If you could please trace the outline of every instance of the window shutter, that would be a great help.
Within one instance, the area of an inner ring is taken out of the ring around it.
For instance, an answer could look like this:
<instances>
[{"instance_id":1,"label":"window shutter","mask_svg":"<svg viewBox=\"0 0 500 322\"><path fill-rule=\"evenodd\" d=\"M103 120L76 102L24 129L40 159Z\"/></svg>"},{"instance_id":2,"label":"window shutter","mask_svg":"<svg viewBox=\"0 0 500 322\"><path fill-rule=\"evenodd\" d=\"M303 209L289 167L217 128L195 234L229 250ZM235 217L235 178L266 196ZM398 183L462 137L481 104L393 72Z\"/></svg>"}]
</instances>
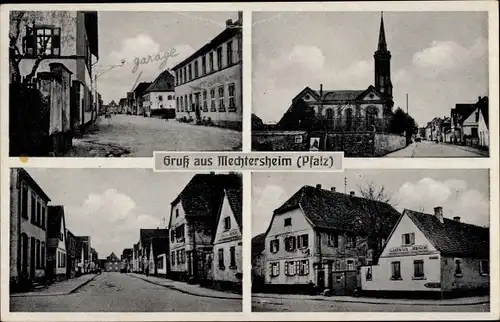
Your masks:
<instances>
[{"instance_id":1,"label":"window shutter","mask_svg":"<svg viewBox=\"0 0 500 322\"><path fill-rule=\"evenodd\" d=\"M308 235L306 234L304 235L303 236L303 244L302 246L306 248L308 247Z\"/></svg>"},{"instance_id":2,"label":"window shutter","mask_svg":"<svg viewBox=\"0 0 500 322\"><path fill-rule=\"evenodd\" d=\"M402 234L401 237L401 245L405 245L405 234Z\"/></svg>"},{"instance_id":3,"label":"window shutter","mask_svg":"<svg viewBox=\"0 0 500 322\"><path fill-rule=\"evenodd\" d=\"M294 236L291 241L292 241L292 250L295 250L296 249L296 245L297 241L296 242L296 237Z\"/></svg>"},{"instance_id":4,"label":"window shutter","mask_svg":"<svg viewBox=\"0 0 500 322\"><path fill-rule=\"evenodd\" d=\"M415 243L415 233L411 233L410 236L410 241L413 246Z\"/></svg>"},{"instance_id":5,"label":"window shutter","mask_svg":"<svg viewBox=\"0 0 500 322\"><path fill-rule=\"evenodd\" d=\"M52 54L56 56L60 56L61 51L60 48L61 44L60 43L61 36L60 38L61 28L55 28L53 29L52 48Z\"/></svg>"},{"instance_id":6,"label":"window shutter","mask_svg":"<svg viewBox=\"0 0 500 322\"><path fill-rule=\"evenodd\" d=\"M276 246L276 252L279 252L280 246L279 239L276 239L276 244L275 242Z\"/></svg>"}]
</instances>

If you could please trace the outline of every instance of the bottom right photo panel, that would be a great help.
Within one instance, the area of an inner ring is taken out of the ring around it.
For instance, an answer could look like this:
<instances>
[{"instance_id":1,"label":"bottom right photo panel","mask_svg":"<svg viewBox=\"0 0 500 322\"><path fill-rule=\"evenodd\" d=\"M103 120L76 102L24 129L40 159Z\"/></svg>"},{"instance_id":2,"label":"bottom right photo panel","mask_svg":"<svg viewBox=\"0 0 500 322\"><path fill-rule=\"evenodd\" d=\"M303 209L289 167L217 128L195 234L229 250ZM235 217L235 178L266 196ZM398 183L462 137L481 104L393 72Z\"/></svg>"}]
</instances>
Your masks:
<instances>
[{"instance_id":1,"label":"bottom right photo panel","mask_svg":"<svg viewBox=\"0 0 500 322\"><path fill-rule=\"evenodd\" d=\"M261 172L252 174L252 312L309 312L490 312L490 277L489 270L490 248L490 186L489 169L451 169L363 170L341 172L309 173Z\"/></svg>"}]
</instances>

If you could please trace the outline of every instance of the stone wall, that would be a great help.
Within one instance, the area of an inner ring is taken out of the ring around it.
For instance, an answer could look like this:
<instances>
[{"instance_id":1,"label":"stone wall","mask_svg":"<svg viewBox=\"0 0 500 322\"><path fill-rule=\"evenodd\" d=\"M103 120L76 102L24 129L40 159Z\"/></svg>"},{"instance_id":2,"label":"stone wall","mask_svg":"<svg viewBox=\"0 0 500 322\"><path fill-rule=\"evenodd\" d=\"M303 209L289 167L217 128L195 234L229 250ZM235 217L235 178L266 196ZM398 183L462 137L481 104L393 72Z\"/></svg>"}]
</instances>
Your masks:
<instances>
[{"instance_id":1,"label":"stone wall","mask_svg":"<svg viewBox=\"0 0 500 322\"><path fill-rule=\"evenodd\" d=\"M262 132L252 131L252 151L308 151L308 135L306 131L264 131Z\"/></svg>"},{"instance_id":2,"label":"stone wall","mask_svg":"<svg viewBox=\"0 0 500 322\"><path fill-rule=\"evenodd\" d=\"M374 135L374 156L383 156L391 152L399 150L406 147L406 137L393 134L378 134L378 133Z\"/></svg>"},{"instance_id":3,"label":"stone wall","mask_svg":"<svg viewBox=\"0 0 500 322\"><path fill-rule=\"evenodd\" d=\"M375 134L372 132L362 132L360 133L328 133L326 136L326 142L323 148L328 151L344 151L344 157L369 157L374 156L374 138Z\"/></svg>"}]
</instances>

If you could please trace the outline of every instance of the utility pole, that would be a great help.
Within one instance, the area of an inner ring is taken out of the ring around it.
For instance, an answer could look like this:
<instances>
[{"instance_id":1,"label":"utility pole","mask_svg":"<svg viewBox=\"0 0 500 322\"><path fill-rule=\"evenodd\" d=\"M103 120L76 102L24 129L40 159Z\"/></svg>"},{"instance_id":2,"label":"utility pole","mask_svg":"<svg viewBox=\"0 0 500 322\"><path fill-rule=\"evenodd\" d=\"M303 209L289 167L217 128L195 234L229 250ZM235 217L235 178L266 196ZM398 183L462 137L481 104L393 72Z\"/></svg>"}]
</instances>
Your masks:
<instances>
[{"instance_id":1,"label":"utility pole","mask_svg":"<svg viewBox=\"0 0 500 322\"><path fill-rule=\"evenodd\" d=\"M408 92L406 95L406 110L408 116Z\"/></svg>"},{"instance_id":2,"label":"utility pole","mask_svg":"<svg viewBox=\"0 0 500 322\"><path fill-rule=\"evenodd\" d=\"M345 190L344 188L344 193L347 194L347 180L345 176L344 178L344 186Z\"/></svg>"}]
</instances>

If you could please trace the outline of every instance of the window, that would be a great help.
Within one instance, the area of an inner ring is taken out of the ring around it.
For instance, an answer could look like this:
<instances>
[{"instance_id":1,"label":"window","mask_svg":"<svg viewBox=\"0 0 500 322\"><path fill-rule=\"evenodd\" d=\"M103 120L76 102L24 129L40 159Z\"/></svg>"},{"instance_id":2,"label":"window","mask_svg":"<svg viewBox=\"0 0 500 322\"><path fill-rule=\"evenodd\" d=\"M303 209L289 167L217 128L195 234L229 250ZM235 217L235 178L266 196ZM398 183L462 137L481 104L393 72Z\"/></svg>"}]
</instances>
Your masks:
<instances>
[{"instance_id":1,"label":"window","mask_svg":"<svg viewBox=\"0 0 500 322\"><path fill-rule=\"evenodd\" d=\"M207 73L206 66L206 56L203 56L202 59L202 75L205 75Z\"/></svg>"},{"instance_id":2,"label":"window","mask_svg":"<svg viewBox=\"0 0 500 322\"><path fill-rule=\"evenodd\" d=\"M211 52L209 54L209 62L210 72L213 72L214 70L214 59L213 54L215 53Z\"/></svg>"},{"instance_id":3,"label":"window","mask_svg":"<svg viewBox=\"0 0 500 322\"><path fill-rule=\"evenodd\" d=\"M218 103L219 111L223 111L225 110L224 105L224 86L219 86L218 89Z\"/></svg>"},{"instance_id":4,"label":"window","mask_svg":"<svg viewBox=\"0 0 500 322\"><path fill-rule=\"evenodd\" d=\"M235 247L233 246L234 247L230 247L230 269L235 269L237 268L236 263L236 256Z\"/></svg>"},{"instance_id":5,"label":"window","mask_svg":"<svg viewBox=\"0 0 500 322\"><path fill-rule=\"evenodd\" d=\"M355 236L346 236L346 248L355 248L356 246L356 240Z\"/></svg>"},{"instance_id":6,"label":"window","mask_svg":"<svg viewBox=\"0 0 500 322\"><path fill-rule=\"evenodd\" d=\"M60 232L59 235L59 240L63 241L63 236L64 238L63 232Z\"/></svg>"},{"instance_id":7,"label":"window","mask_svg":"<svg viewBox=\"0 0 500 322\"><path fill-rule=\"evenodd\" d=\"M308 234L303 234L299 236L298 237L298 242L297 242L299 250L301 248L308 248Z\"/></svg>"},{"instance_id":8,"label":"window","mask_svg":"<svg viewBox=\"0 0 500 322\"><path fill-rule=\"evenodd\" d=\"M210 95L211 99L210 104L211 108L210 109L211 112L215 112L216 111L215 98L215 89L211 89L210 91Z\"/></svg>"},{"instance_id":9,"label":"window","mask_svg":"<svg viewBox=\"0 0 500 322\"><path fill-rule=\"evenodd\" d=\"M181 249L180 251L181 263L185 263L186 261L186 254L185 249Z\"/></svg>"},{"instance_id":10,"label":"window","mask_svg":"<svg viewBox=\"0 0 500 322\"><path fill-rule=\"evenodd\" d=\"M180 74L179 80L179 84L182 83L183 83L183 69L181 69L183 68L179 69L179 76Z\"/></svg>"},{"instance_id":11,"label":"window","mask_svg":"<svg viewBox=\"0 0 500 322\"><path fill-rule=\"evenodd\" d=\"M351 130L352 128L353 119L352 114L352 109L348 108L345 113L346 115L346 130Z\"/></svg>"},{"instance_id":12,"label":"window","mask_svg":"<svg viewBox=\"0 0 500 322\"><path fill-rule=\"evenodd\" d=\"M391 279L394 280L401 280L401 273L400 262L398 261L396 262L391 262L391 273L392 271Z\"/></svg>"},{"instance_id":13,"label":"window","mask_svg":"<svg viewBox=\"0 0 500 322\"><path fill-rule=\"evenodd\" d=\"M231 221L229 216L227 217L225 217L224 220L224 230L226 231L231 229Z\"/></svg>"},{"instance_id":14,"label":"window","mask_svg":"<svg viewBox=\"0 0 500 322\"><path fill-rule=\"evenodd\" d=\"M280 270L280 263L278 262L276 263L271 263L270 265L270 269L271 277L274 277L279 276Z\"/></svg>"},{"instance_id":15,"label":"window","mask_svg":"<svg viewBox=\"0 0 500 322\"><path fill-rule=\"evenodd\" d=\"M291 218L285 218L284 221L284 226L290 226L292 225L292 221Z\"/></svg>"},{"instance_id":16,"label":"window","mask_svg":"<svg viewBox=\"0 0 500 322\"><path fill-rule=\"evenodd\" d=\"M174 242L175 238L175 230L172 230L170 233L171 238L171 242Z\"/></svg>"},{"instance_id":17,"label":"window","mask_svg":"<svg viewBox=\"0 0 500 322\"><path fill-rule=\"evenodd\" d=\"M179 70L177 70L175 76L176 85L179 85L180 81L179 83L180 78L179 80L180 75Z\"/></svg>"},{"instance_id":18,"label":"window","mask_svg":"<svg viewBox=\"0 0 500 322\"><path fill-rule=\"evenodd\" d=\"M184 241L184 230L185 225L183 224L175 228L175 236L177 240L177 242L181 242Z\"/></svg>"},{"instance_id":19,"label":"window","mask_svg":"<svg viewBox=\"0 0 500 322\"><path fill-rule=\"evenodd\" d=\"M233 62L233 50L232 45L233 47L233 43L232 41L228 41L226 49L227 49L227 65L231 65Z\"/></svg>"},{"instance_id":20,"label":"window","mask_svg":"<svg viewBox=\"0 0 500 322\"><path fill-rule=\"evenodd\" d=\"M230 83L228 86L229 107L229 111L230 110L234 111L236 109L235 100L235 85L234 83Z\"/></svg>"},{"instance_id":21,"label":"window","mask_svg":"<svg viewBox=\"0 0 500 322\"><path fill-rule=\"evenodd\" d=\"M179 98L176 98L176 108L177 112L180 112L181 111L180 107Z\"/></svg>"},{"instance_id":22,"label":"window","mask_svg":"<svg viewBox=\"0 0 500 322\"><path fill-rule=\"evenodd\" d=\"M414 278L422 278L425 276L424 271L424 261L422 260L414 260L414 264L413 262L414 268Z\"/></svg>"},{"instance_id":23,"label":"window","mask_svg":"<svg viewBox=\"0 0 500 322\"><path fill-rule=\"evenodd\" d=\"M222 54L223 50L222 52L222 47L218 47L220 48L217 48L217 67L218 69L222 69Z\"/></svg>"},{"instance_id":24,"label":"window","mask_svg":"<svg viewBox=\"0 0 500 322\"><path fill-rule=\"evenodd\" d=\"M192 71L192 66L190 63L188 66L188 77L189 77L188 79L189 81L192 80L193 77L191 76L193 76Z\"/></svg>"},{"instance_id":25,"label":"window","mask_svg":"<svg viewBox=\"0 0 500 322\"><path fill-rule=\"evenodd\" d=\"M203 105L203 112L208 112L207 97L207 90L204 90L202 95Z\"/></svg>"},{"instance_id":26,"label":"window","mask_svg":"<svg viewBox=\"0 0 500 322\"><path fill-rule=\"evenodd\" d=\"M334 114L332 109L327 109L326 112L326 117L328 120L332 120L334 115L332 114Z\"/></svg>"},{"instance_id":27,"label":"window","mask_svg":"<svg viewBox=\"0 0 500 322\"><path fill-rule=\"evenodd\" d=\"M34 194L32 192L31 199L31 223L36 224L37 224L36 219L36 199Z\"/></svg>"},{"instance_id":28,"label":"window","mask_svg":"<svg viewBox=\"0 0 500 322\"><path fill-rule=\"evenodd\" d=\"M45 243L43 242L41 242L41 267L44 268L45 268L46 264L45 255Z\"/></svg>"},{"instance_id":29,"label":"window","mask_svg":"<svg viewBox=\"0 0 500 322\"><path fill-rule=\"evenodd\" d=\"M471 136L474 138L478 138L478 128L471 128Z\"/></svg>"},{"instance_id":30,"label":"window","mask_svg":"<svg viewBox=\"0 0 500 322\"><path fill-rule=\"evenodd\" d=\"M295 251L296 247L296 240L295 236L290 236L285 238L285 250L291 252L291 251Z\"/></svg>"},{"instance_id":31,"label":"window","mask_svg":"<svg viewBox=\"0 0 500 322\"><path fill-rule=\"evenodd\" d=\"M185 95L184 98L184 107L186 112L189 112L189 108L187 99L187 95Z\"/></svg>"},{"instance_id":32,"label":"window","mask_svg":"<svg viewBox=\"0 0 500 322\"><path fill-rule=\"evenodd\" d=\"M159 269L163 269L163 257L160 257L157 261L157 268Z\"/></svg>"},{"instance_id":33,"label":"window","mask_svg":"<svg viewBox=\"0 0 500 322\"><path fill-rule=\"evenodd\" d=\"M334 271L340 271L342 270L341 265L341 261L339 260L335 260L334 263Z\"/></svg>"},{"instance_id":34,"label":"window","mask_svg":"<svg viewBox=\"0 0 500 322\"><path fill-rule=\"evenodd\" d=\"M309 273L309 260L301 260L299 264L299 269L298 274L303 276L304 275L308 275Z\"/></svg>"},{"instance_id":35,"label":"window","mask_svg":"<svg viewBox=\"0 0 500 322\"><path fill-rule=\"evenodd\" d=\"M184 82L187 82L188 81L187 66L184 66L183 71L184 69Z\"/></svg>"},{"instance_id":36,"label":"window","mask_svg":"<svg viewBox=\"0 0 500 322\"><path fill-rule=\"evenodd\" d=\"M181 261L180 250L178 250L176 251L177 263L181 264Z\"/></svg>"},{"instance_id":37,"label":"window","mask_svg":"<svg viewBox=\"0 0 500 322\"><path fill-rule=\"evenodd\" d=\"M198 61L197 59L194 63L194 77L197 78L198 78L199 74L199 68L198 70L199 66Z\"/></svg>"},{"instance_id":38,"label":"window","mask_svg":"<svg viewBox=\"0 0 500 322\"><path fill-rule=\"evenodd\" d=\"M480 260L479 264L479 270L481 275L489 275L489 260Z\"/></svg>"},{"instance_id":39,"label":"window","mask_svg":"<svg viewBox=\"0 0 500 322\"><path fill-rule=\"evenodd\" d=\"M415 233L404 233L406 234L402 234L402 245L405 246L414 245L415 243Z\"/></svg>"},{"instance_id":40,"label":"window","mask_svg":"<svg viewBox=\"0 0 500 322\"><path fill-rule=\"evenodd\" d=\"M175 214L176 218L179 217L179 209L176 209Z\"/></svg>"},{"instance_id":41,"label":"window","mask_svg":"<svg viewBox=\"0 0 500 322\"><path fill-rule=\"evenodd\" d=\"M301 135L297 135L296 137L295 135L294 142L297 144L301 144L303 141L303 137Z\"/></svg>"},{"instance_id":42,"label":"window","mask_svg":"<svg viewBox=\"0 0 500 322\"><path fill-rule=\"evenodd\" d=\"M367 268L366 273L366 279L367 281L371 281L372 279L372 268L371 266Z\"/></svg>"},{"instance_id":43,"label":"window","mask_svg":"<svg viewBox=\"0 0 500 322\"><path fill-rule=\"evenodd\" d=\"M367 109L366 115L367 127L371 127L376 125L376 120L378 117L378 112L376 108L372 107L371 107Z\"/></svg>"},{"instance_id":44,"label":"window","mask_svg":"<svg viewBox=\"0 0 500 322\"><path fill-rule=\"evenodd\" d=\"M275 239L270 241L270 252L273 253L277 253L279 250L279 239Z\"/></svg>"},{"instance_id":45,"label":"window","mask_svg":"<svg viewBox=\"0 0 500 322\"><path fill-rule=\"evenodd\" d=\"M41 266L40 264L41 260L41 248L40 241L38 240L36 240L36 259L35 266L38 270Z\"/></svg>"},{"instance_id":46,"label":"window","mask_svg":"<svg viewBox=\"0 0 500 322\"><path fill-rule=\"evenodd\" d=\"M193 104L193 94L189 94L189 102L188 111L194 111Z\"/></svg>"},{"instance_id":47,"label":"window","mask_svg":"<svg viewBox=\"0 0 500 322\"><path fill-rule=\"evenodd\" d=\"M21 200L21 214L24 218L28 219L29 215L28 214L28 187L23 181L22 185Z\"/></svg>"},{"instance_id":48,"label":"window","mask_svg":"<svg viewBox=\"0 0 500 322\"><path fill-rule=\"evenodd\" d=\"M176 261L175 258L176 260L175 255L175 251L172 251L171 254L171 261L172 265L175 265Z\"/></svg>"},{"instance_id":49,"label":"window","mask_svg":"<svg viewBox=\"0 0 500 322\"><path fill-rule=\"evenodd\" d=\"M224 262L224 249L222 248L221 247L218 251L218 268L222 270L225 269Z\"/></svg>"},{"instance_id":50,"label":"window","mask_svg":"<svg viewBox=\"0 0 500 322\"><path fill-rule=\"evenodd\" d=\"M297 269L299 266L299 261L286 261L285 264L285 275L289 276L293 276L297 274Z\"/></svg>"},{"instance_id":51,"label":"window","mask_svg":"<svg viewBox=\"0 0 500 322\"><path fill-rule=\"evenodd\" d=\"M350 259L349 258L346 262L346 267L348 271L354 271L355 269L355 264L354 260Z\"/></svg>"},{"instance_id":52,"label":"window","mask_svg":"<svg viewBox=\"0 0 500 322\"><path fill-rule=\"evenodd\" d=\"M455 262L455 276L462 276L462 268L461 266L462 260L458 258L456 258L454 262Z\"/></svg>"},{"instance_id":53,"label":"window","mask_svg":"<svg viewBox=\"0 0 500 322\"><path fill-rule=\"evenodd\" d=\"M329 234L328 235L328 246L334 247L337 248L338 246L338 235L336 234L331 233Z\"/></svg>"},{"instance_id":54,"label":"window","mask_svg":"<svg viewBox=\"0 0 500 322\"><path fill-rule=\"evenodd\" d=\"M159 101L163 101L163 96L161 95L159 95L158 98Z\"/></svg>"},{"instance_id":55,"label":"window","mask_svg":"<svg viewBox=\"0 0 500 322\"><path fill-rule=\"evenodd\" d=\"M52 56L60 56L60 36L61 28L55 28L51 26L35 26L32 33L30 32L26 32L27 37L26 35L23 39L23 47L24 51L27 56L45 55Z\"/></svg>"}]
</instances>

